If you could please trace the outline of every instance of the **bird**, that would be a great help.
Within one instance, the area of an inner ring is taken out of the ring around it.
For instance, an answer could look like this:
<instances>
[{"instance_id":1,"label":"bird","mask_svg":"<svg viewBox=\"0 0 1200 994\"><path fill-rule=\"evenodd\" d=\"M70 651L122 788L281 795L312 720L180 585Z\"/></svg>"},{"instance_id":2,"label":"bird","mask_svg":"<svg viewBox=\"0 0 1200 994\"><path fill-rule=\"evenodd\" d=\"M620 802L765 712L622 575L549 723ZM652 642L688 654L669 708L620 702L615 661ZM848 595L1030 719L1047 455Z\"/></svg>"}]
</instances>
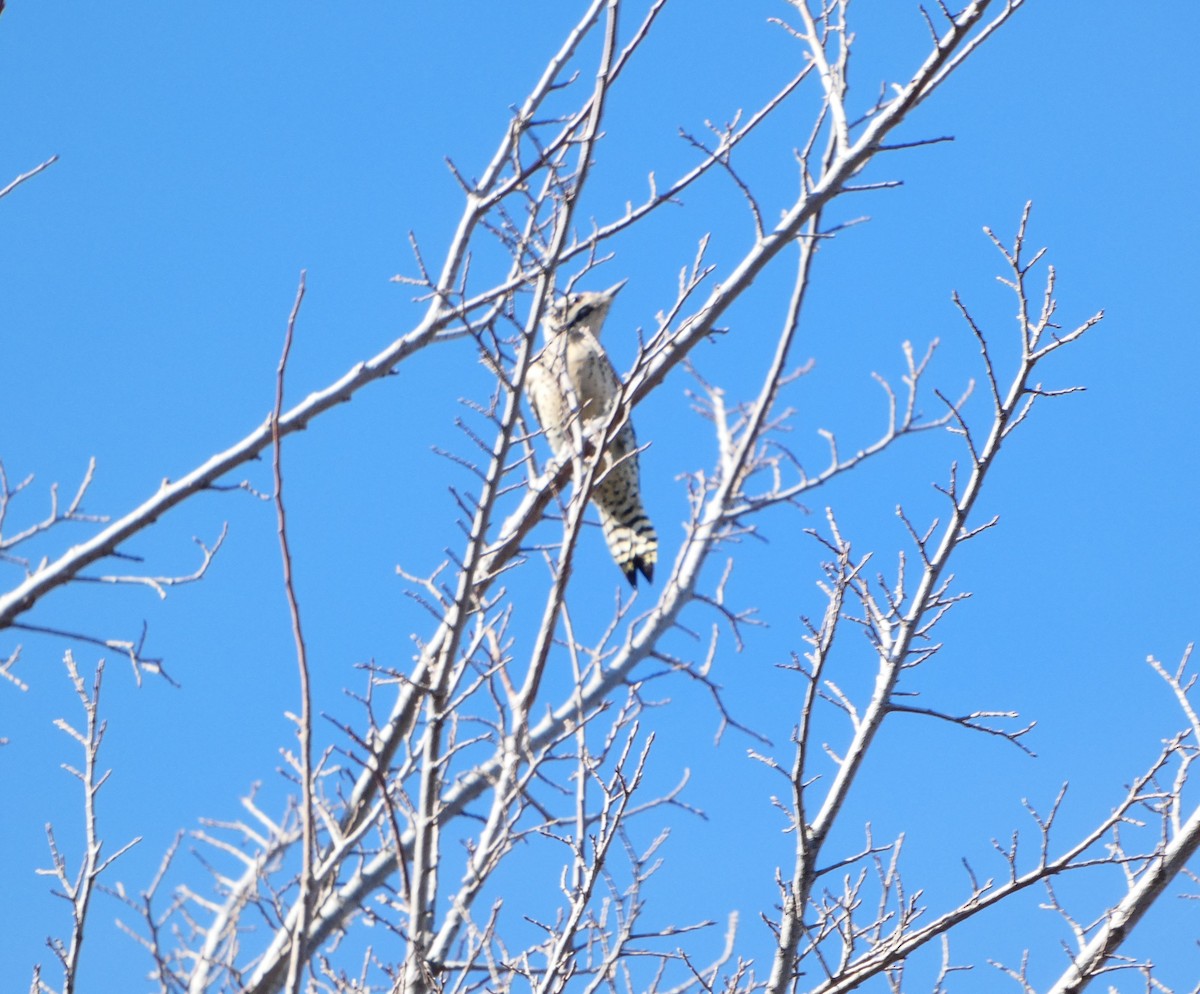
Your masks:
<instances>
[{"instance_id":1,"label":"bird","mask_svg":"<svg viewBox=\"0 0 1200 994\"><path fill-rule=\"evenodd\" d=\"M532 360L527 375L527 397L556 458L563 463L577 454L577 438L590 443L609 425L621 392L621 381L599 341L601 329L616 296L626 280L606 290L570 293L549 306L542 323L547 343ZM642 503L636 436L628 415L599 457L591 500L597 509L610 555L635 590L639 573L651 582L657 558L657 535ZM578 418L578 433L573 427Z\"/></svg>"}]
</instances>

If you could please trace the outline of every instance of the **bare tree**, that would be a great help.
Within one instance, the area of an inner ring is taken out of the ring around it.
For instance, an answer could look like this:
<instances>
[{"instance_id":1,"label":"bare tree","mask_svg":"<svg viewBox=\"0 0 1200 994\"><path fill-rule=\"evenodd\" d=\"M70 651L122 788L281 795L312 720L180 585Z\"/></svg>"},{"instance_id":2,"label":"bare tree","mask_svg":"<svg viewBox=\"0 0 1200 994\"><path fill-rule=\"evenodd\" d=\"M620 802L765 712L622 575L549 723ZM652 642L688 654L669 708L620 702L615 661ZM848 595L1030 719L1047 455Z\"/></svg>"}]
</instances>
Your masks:
<instances>
[{"instance_id":1,"label":"bare tree","mask_svg":"<svg viewBox=\"0 0 1200 994\"><path fill-rule=\"evenodd\" d=\"M778 26L797 42L797 71L761 106L691 143L697 164L608 220L580 223L591 163L603 157L607 103L632 61L651 51L662 0L646 4L627 26L629 2L592 0L510 121L478 179L455 170L465 203L444 257L434 263L413 239L414 271L401 278L428 306L414 328L288 410L283 403L289 343L302 321L303 282L290 318L273 414L258 428L110 522L82 513L89 475L65 511L56 500L42 522L0 541L0 552L24 574L0 599L0 627L121 648L139 673L158 667L138 641L29 622L25 616L63 587L89 579L166 587L202 577L221 541L202 546L198 570L186 576L87 574L177 505L225 483L236 468L271 451L281 551L302 689L298 750L288 753L293 802L279 814L246 797L244 821L207 824L193 835L211 870L212 893L173 883L174 848L149 887L115 890L131 911L124 924L150 955L161 992L584 990L835 992L875 983L908 991L905 968L919 954L935 957L937 992L957 970L950 941L963 926L1032 888L1042 888L1071 935L1068 960L1052 990L1068 992L1117 969L1139 972L1164 991L1148 964L1121 951L1130 931L1200 845L1200 811L1183 798L1199 734L1186 658L1173 670L1153 664L1178 699L1185 724L1105 816L1080 835L1057 827L1063 795L1045 812L1029 805L1034 838L997 844L988 870L966 864L961 898L947 906L928 905L901 869L902 838L847 847L847 801L886 722L901 713L946 723L1022 748L1031 724L1008 712L951 713L916 704L910 684L939 650L938 624L966 592L955 587L950 566L962 547L992 528L974 510L998 458L1039 403L1074 391L1042 385L1046 360L1090 332L1101 314L1059 325L1054 271L1029 244L1027 205L1011 238L989 232L1017 312L1016 335L986 327L955 294L963 328L979 351L978 387L948 392L926 386L935 349L904 343L902 387L878 377L888 408L874 443L846 452L826 429L827 459L809 466L784 443L791 427L814 428L788 404L803 370L794 353L817 253L853 221L831 219L843 197L895 184L861 179L865 167L889 153L939 140L895 136L903 122L1019 11L1023 0L985 0L923 12L930 38L924 58L867 104L851 102L848 86L854 38L845 0L781 2ZM430 576L404 576L431 619L408 669L373 667L358 694L361 712L320 749L288 539L283 467L288 438L423 350L469 338L495 379L493 396L476 404L456 461L473 476L475 493L456 492L465 540ZM547 304L611 258L620 238L710 174L724 174L744 198L754 236L728 268L709 264L710 238L701 241L639 350L609 422L578 459L547 463L524 400L527 378ZM938 486L944 510L931 520L898 510L909 543L886 572L856 548L831 508L810 532L821 562L824 607L792 661L797 704L791 741L781 748L726 703L718 678L718 653L760 620L729 592L729 568L766 513L787 512L807 526L802 501L892 449L950 432L959 452ZM701 687L722 727L735 727L780 785L775 804L790 841L790 864L778 869L776 905L759 909L770 936L769 963L734 915L715 945L708 920L668 925L648 914L646 898L666 849L661 814L716 802L649 785L655 760L649 689L661 677ZM603 450L650 391L686 375L717 452L711 466L691 470L684 537L650 599L617 600L597 639L581 633L575 619L595 608L595 589L575 567ZM689 366L692 349L715 336L723 348L746 331L719 325L760 274L788 258L796 267L756 392L739 399ZM770 116L814 92L820 100L797 159L798 193L777 212L738 172L739 152ZM88 857L76 881L52 841L53 871L73 908L73 940L55 945L71 990L91 892L107 866L94 835L99 674L91 695L80 689L91 731L75 735L87 750ZM1058 879L1117 867L1126 884L1086 923L1055 897ZM70 521L101 525L90 537L37 564L16 559L22 544ZM528 862L555 869L557 884L513 892L512 875ZM995 965L1023 991L1043 989L1024 963ZM841 674L869 658L874 682L861 694ZM1 478L0 519L26 486ZM479 258L502 262L494 280L480 276ZM569 683L547 679L548 665L571 671Z\"/></svg>"}]
</instances>

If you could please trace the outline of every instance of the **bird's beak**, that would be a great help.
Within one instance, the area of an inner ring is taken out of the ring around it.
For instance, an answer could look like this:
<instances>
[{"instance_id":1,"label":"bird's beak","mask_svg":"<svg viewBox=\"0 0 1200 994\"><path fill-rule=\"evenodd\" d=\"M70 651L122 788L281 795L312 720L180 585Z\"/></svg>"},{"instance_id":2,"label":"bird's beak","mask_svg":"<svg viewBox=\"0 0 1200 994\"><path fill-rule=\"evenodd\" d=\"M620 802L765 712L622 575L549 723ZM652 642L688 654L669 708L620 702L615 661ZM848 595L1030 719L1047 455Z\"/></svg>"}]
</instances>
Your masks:
<instances>
[{"instance_id":1,"label":"bird's beak","mask_svg":"<svg viewBox=\"0 0 1200 994\"><path fill-rule=\"evenodd\" d=\"M617 294L625 285L628 281L628 277L604 291L603 296L609 299L614 298Z\"/></svg>"}]
</instances>

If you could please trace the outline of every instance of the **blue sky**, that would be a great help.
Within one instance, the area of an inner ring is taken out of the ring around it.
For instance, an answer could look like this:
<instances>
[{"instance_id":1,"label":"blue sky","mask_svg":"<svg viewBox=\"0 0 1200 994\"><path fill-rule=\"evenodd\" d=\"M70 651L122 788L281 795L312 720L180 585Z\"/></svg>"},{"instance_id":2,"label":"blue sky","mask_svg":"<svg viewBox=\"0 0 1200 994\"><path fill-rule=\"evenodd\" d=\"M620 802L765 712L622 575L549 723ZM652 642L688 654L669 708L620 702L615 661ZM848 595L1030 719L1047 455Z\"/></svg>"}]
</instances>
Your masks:
<instances>
[{"instance_id":1,"label":"blue sky","mask_svg":"<svg viewBox=\"0 0 1200 994\"><path fill-rule=\"evenodd\" d=\"M867 178L904 180L904 187L844 201L837 211L871 216L821 251L798 354L816 365L795 391L798 449L819 452L818 427L837 429L847 448L869 441L882 409L871 371L900 380L902 340L943 342L932 379L951 392L978 370L949 295L956 288L1005 341L1013 304L994 280L1002 261L980 229L1011 237L1025 201L1034 201L1031 242L1050 247L1065 326L1104 308L1104 325L1049 366L1058 386L1086 384L1087 393L1044 405L1006 448L979 515L1001 514L1001 527L965 551L954 571L974 596L945 622L943 655L922 675L926 704L1013 709L1038 720L1033 761L996 742L901 719L864 775L847 826L869 819L884 836L905 829L932 896L953 900L959 855L986 862L991 838L1022 827L1021 797L1048 806L1063 779L1072 783L1066 819L1079 828L1105 813L1184 719L1143 660L1150 653L1172 666L1197 634L1197 330L1193 304L1198 206L1192 87L1200 11L1182 4L1161 15L1107 0L1081 6L1027 0L1026 9L904 126L901 139L954 135L955 141L876 161ZM71 490L93 455L99 468L86 508L119 515L257 425L268 412L284 325L301 268L309 281L288 388L294 402L409 329L421 311L389 277L412 270L408 231L434 260L447 243L461 200L443 158L476 174L580 5L561 3L401 5L91 5L11 0L0 24L0 185L55 153L60 162L0 202L0 336L5 398L0 454L11 480L37 474L13 521L33 520L52 480ZM121 659L108 659L106 764L117 770L101 799L109 845L146 837L112 874L134 891L145 884L176 831L239 814L238 798L257 780L276 802L284 793L275 771L298 698L270 506L240 493L206 495L173 512L128 548L160 573L194 568L193 536L210 543L228 520L231 535L205 582L159 599L143 589L59 591L29 621L120 638L149 625L149 647L182 686L135 685ZM364 661L403 666L424 626L393 570L429 571L458 540L447 489L463 477L431 449L461 447L459 398L486 399L488 376L465 344L427 353L293 440L286 453L299 584L317 670L318 708L347 717ZM614 100L584 216L605 217L695 160L677 134L752 108L796 69L797 46L765 22L783 3L675 2ZM772 624L719 662L732 706L782 745L795 715L776 665L799 645L797 616L820 611L816 543L802 535L831 503L857 545L890 564L902 544L895 504L934 514L929 483L944 478L950 442L920 439L820 496L809 519L778 515L761 523L769 547L739 549L732 593L756 601ZM64 640L21 636L26 693L0 684L0 828L5 906L0 912L0 988L23 990L46 935L65 931L66 908L30 868L45 864L45 822L70 850L78 793L58 764L78 758L52 719L77 718L60 662ZM767 781L735 734L712 746L717 716L686 684L663 688L678 704L659 729L662 780L691 767L695 800L711 817L675 825L661 902L675 889L706 917L741 908L749 946L789 847L763 798ZM736 189L718 178L617 244L603 285L631 276L608 326L651 328L702 233L712 229L718 278L752 235ZM671 561L687 510L682 474L711 462L712 443L690 411L680 370L638 410L647 501ZM694 355L699 371L749 396L784 304L790 264L771 270L729 316L730 338ZM911 69L925 42L914 4L858 0L855 92L861 101ZM1167 898L1128 950L1162 963L1166 982L1188 986L1200 972L1195 904ZM791 148L807 134L809 105L801 99L748 148L742 168L774 210L792 196ZM137 989L148 965L110 925L116 906L101 900L88 966L91 989ZM1036 941L1046 979L1059 961L1030 901L1002 930L984 921L966 941L1011 962ZM592 534L580 554L599 571L598 598L607 607L621 580ZM633 362L633 337L606 337L619 370ZM954 825L927 815L941 798L962 799ZM38 546L47 555L89 533L81 525ZM1003 990L999 976L980 965L971 989ZM726 839L739 831L761 841L730 854ZM736 807L707 803L725 790L746 794ZM269 489L268 466L237 475ZM717 850L729 858L728 873L707 871ZM81 664L94 665L97 650L75 646Z\"/></svg>"}]
</instances>

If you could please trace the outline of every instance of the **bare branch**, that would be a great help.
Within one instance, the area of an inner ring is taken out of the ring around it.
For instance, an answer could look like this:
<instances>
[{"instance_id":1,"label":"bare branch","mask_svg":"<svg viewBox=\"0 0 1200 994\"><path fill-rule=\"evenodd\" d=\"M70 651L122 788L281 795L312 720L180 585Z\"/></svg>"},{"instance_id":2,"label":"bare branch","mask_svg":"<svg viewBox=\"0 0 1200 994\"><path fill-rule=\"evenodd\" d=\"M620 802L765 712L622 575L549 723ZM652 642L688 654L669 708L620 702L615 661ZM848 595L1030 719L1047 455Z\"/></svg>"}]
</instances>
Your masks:
<instances>
[{"instance_id":1,"label":"bare branch","mask_svg":"<svg viewBox=\"0 0 1200 994\"><path fill-rule=\"evenodd\" d=\"M48 159L26 172L18 176L0 190L0 198L2 198L10 193L23 183L28 180L37 175L58 161L59 157L56 153ZM0 3L0 12L4 6Z\"/></svg>"},{"instance_id":2,"label":"bare branch","mask_svg":"<svg viewBox=\"0 0 1200 994\"><path fill-rule=\"evenodd\" d=\"M103 660L98 663L89 689L70 651L64 656L64 663L86 717L85 730L79 731L63 718L54 723L84 749L84 764L82 769L63 763L64 768L82 784L84 791L84 855L78 870L72 875L68 869L67 859L59 849L52 826L47 823L46 831L51 857L51 867L36 870L37 874L54 877L60 888L53 893L71 903L72 927L69 942L52 937L48 942L63 970L62 994L71 994L76 988L91 901L101 875L118 859L142 840L136 837L108 857L103 856L103 841L98 826L96 799L111 771L99 771L98 757L107 724L100 719L100 696L104 667ZM34 991L42 989L39 966L35 971Z\"/></svg>"}]
</instances>

